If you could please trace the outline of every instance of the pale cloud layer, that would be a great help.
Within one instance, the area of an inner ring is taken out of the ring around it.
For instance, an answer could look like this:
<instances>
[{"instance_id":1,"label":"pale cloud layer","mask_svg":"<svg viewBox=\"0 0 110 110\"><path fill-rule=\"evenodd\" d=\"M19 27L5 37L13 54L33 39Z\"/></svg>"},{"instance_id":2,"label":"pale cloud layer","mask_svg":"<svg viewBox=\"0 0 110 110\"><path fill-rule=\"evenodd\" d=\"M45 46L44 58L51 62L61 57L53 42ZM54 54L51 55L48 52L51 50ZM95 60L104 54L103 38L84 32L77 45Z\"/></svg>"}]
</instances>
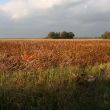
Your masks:
<instances>
[{"instance_id":1,"label":"pale cloud layer","mask_svg":"<svg viewBox=\"0 0 110 110\"><path fill-rule=\"evenodd\" d=\"M68 0L70 1L66 0L10 0L5 3L1 5L0 6L0 10L6 13L11 17L14 19L18 19L23 17L28 16L32 13L34 12L32 11L40 10L44 11L50 8L51 8L56 5L61 5L66 3L69 4L67 3L72 3L74 5L76 3L83 2L87 1L85 2L87 3L80 5L80 7L71 7L71 8L75 9L71 11L73 11L77 13L77 14L81 14L81 11L84 10L85 7L85 11L89 11L87 10L91 11L100 12L105 12L109 10L110 12L110 0L84 0L86 1L82 0Z\"/></svg>"},{"instance_id":2,"label":"pale cloud layer","mask_svg":"<svg viewBox=\"0 0 110 110\"><path fill-rule=\"evenodd\" d=\"M110 31L110 0L6 0L6 2L0 4L0 36L6 36L4 37L11 36L16 36L20 37L24 36L28 37L29 36L44 36L50 31L64 31L62 30L73 31L78 36L97 36L104 32L105 31Z\"/></svg>"},{"instance_id":3,"label":"pale cloud layer","mask_svg":"<svg viewBox=\"0 0 110 110\"><path fill-rule=\"evenodd\" d=\"M41 10L39 9L44 10L45 10L54 6L55 5L59 4L63 1L61 0L10 0L4 4L0 6L0 10L6 13L14 19L18 19L29 15L30 14L35 10Z\"/></svg>"}]
</instances>

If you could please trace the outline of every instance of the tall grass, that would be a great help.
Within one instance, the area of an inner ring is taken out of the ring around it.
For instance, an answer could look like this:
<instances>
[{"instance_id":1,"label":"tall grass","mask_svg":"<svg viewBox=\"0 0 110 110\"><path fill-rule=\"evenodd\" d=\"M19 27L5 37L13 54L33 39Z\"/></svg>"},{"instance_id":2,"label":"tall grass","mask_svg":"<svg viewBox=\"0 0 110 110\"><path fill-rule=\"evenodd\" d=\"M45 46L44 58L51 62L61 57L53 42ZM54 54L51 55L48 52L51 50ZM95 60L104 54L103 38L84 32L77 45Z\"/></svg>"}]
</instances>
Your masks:
<instances>
[{"instance_id":1,"label":"tall grass","mask_svg":"<svg viewBox=\"0 0 110 110\"><path fill-rule=\"evenodd\" d=\"M61 68L52 68L44 70L31 72L25 71L11 72L13 73L0 72L0 110L109 110L110 104L110 98L109 100L110 94L110 88L109 83L110 85L109 76L109 72L110 64L103 64L105 65L94 66L83 68L76 67L60 69ZM93 78L93 80L89 79Z\"/></svg>"}]
</instances>

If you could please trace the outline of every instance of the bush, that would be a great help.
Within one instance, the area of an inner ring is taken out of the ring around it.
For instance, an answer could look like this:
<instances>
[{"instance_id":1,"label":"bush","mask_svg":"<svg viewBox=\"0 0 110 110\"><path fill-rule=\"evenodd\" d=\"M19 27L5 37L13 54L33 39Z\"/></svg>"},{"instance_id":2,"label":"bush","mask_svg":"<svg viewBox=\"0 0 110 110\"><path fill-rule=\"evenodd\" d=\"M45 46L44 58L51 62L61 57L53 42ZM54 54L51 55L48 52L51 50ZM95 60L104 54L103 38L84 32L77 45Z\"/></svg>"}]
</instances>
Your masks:
<instances>
[{"instance_id":1,"label":"bush","mask_svg":"<svg viewBox=\"0 0 110 110\"><path fill-rule=\"evenodd\" d=\"M110 32L106 32L100 36L102 37L100 38L106 39L110 39Z\"/></svg>"}]
</instances>

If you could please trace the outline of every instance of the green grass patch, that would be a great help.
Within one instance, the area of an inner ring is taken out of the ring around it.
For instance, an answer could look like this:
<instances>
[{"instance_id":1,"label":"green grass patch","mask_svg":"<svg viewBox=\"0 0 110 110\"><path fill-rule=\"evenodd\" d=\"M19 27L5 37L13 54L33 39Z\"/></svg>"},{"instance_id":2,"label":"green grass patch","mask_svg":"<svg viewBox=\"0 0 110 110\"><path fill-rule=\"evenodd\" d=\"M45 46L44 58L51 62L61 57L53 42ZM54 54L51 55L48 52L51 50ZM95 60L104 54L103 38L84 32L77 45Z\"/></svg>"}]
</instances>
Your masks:
<instances>
[{"instance_id":1,"label":"green grass patch","mask_svg":"<svg viewBox=\"0 0 110 110\"><path fill-rule=\"evenodd\" d=\"M103 64L99 65L89 66L85 68L74 67L59 69L61 68L52 68L44 70L38 71L29 72L25 71L20 71L9 73L4 71L4 72L0 71L0 110L109 110L110 106L110 83L109 76L110 68L110 64Z\"/></svg>"}]
</instances>

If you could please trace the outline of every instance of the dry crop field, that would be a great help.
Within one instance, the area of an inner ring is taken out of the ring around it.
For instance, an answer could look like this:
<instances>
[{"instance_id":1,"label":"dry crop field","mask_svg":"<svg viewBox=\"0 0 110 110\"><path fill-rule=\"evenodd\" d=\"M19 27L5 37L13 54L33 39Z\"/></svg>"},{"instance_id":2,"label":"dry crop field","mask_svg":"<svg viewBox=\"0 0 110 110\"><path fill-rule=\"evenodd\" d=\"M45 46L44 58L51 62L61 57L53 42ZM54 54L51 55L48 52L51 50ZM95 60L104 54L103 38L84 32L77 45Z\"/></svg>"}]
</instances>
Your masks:
<instances>
[{"instance_id":1,"label":"dry crop field","mask_svg":"<svg viewBox=\"0 0 110 110\"><path fill-rule=\"evenodd\" d=\"M36 69L34 70L42 69L46 69L52 67L58 67L63 68L69 66L78 66L83 67L91 65L106 63L110 62L110 41L102 40L59 40L35 40L3 40L1 41L0 42L0 70L13 71L27 69L31 70Z\"/></svg>"},{"instance_id":2,"label":"dry crop field","mask_svg":"<svg viewBox=\"0 0 110 110\"><path fill-rule=\"evenodd\" d=\"M29 40L31 39L23 40L17 40L0 40L0 110L109 110L110 108L110 50L110 40L70 40L40 40L42 39L36 40Z\"/></svg>"}]
</instances>

